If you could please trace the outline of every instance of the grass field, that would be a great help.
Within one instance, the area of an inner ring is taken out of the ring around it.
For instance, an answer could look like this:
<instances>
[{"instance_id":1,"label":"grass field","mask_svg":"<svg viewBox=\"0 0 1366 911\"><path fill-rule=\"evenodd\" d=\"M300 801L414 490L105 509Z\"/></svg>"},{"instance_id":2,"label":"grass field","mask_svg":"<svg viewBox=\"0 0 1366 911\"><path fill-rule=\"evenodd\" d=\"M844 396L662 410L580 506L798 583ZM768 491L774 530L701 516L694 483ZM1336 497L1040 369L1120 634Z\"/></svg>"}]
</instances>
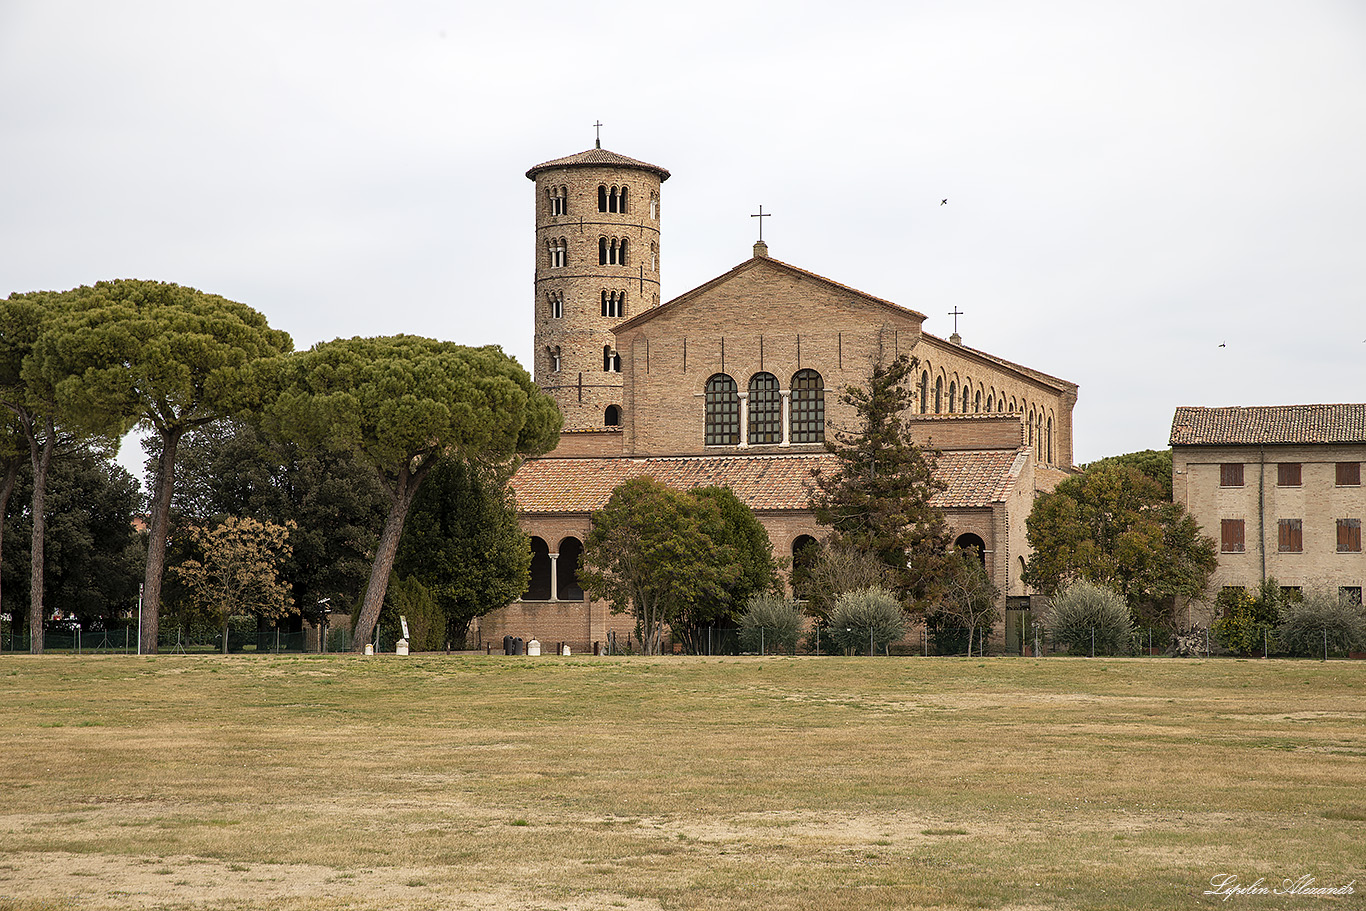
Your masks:
<instances>
[{"instance_id":1,"label":"grass field","mask_svg":"<svg viewBox=\"0 0 1366 911\"><path fill-rule=\"evenodd\" d=\"M379 657L12 657L0 658L0 909L209 908L272 909L734 909L1362 907L1366 880L1366 662L1025 659L814 659ZM1355 884L1349 896L1203 896L1220 873L1244 885L1313 876L1315 888Z\"/></svg>"}]
</instances>

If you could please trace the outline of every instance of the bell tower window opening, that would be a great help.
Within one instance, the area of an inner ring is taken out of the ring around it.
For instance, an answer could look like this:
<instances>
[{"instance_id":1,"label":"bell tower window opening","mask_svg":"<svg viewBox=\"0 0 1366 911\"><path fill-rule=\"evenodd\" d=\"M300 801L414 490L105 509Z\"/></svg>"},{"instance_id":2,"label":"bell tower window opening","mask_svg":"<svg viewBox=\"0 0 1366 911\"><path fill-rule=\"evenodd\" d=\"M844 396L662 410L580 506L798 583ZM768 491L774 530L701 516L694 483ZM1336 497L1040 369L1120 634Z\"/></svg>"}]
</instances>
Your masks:
<instances>
[{"instance_id":1,"label":"bell tower window opening","mask_svg":"<svg viewBox=\"0 0 1366 911\"><path fill-rule=\"evenodd\" d=\"M563 319L564 311L563 291L548 292L549 310L550 319Z\"/></svg>"},{"instance_id":2,"label":"bell tower window opening","mask_svg":"<svg viewBox=\"0 0 1366 911\"><path fill-rule=\"evenodd\" d=\"M625 298L625 291L612 291L602 290L601 295L601 316L611 318L620 318L624 316Z\"/></svg>"},{"instance_id":3,"label":"bell tower window opening","mask_svg":"<svg viewBox=\"0 0 1366 911\"><path fill-rule=\"evenodd\" d=\"M774 375L762 371L750 378L748 390L748 444L753 445L776 444L781 442L781 429L782 406L778 380Z\"/></svg>"},{"instance_id":4,"label":"bell tower window opening","mask_svg":"<svg viewBox=\"0 0 1366 911\"><path fill-rule=\"evenodd\" d=\"M608 191L605 185L598 186L598 212L603 213L608 212Z\"/></svg>"},{"instance_id":5,"label":"bell tower window opening","mask_svg":"<svg viewBox=\"0 0 1366 911\"><path fill-rule=\"evenodd\" d=\"M553 187L548 189L549 199L549 214L552 216L562 216L568 214L567 203L568 192L565 186Z\"/></svg>"},{"instance_id":6,"label":"bell tower window opening","mask_svg":"<svg viewBox=\"0 0 1366 911\"><path fill-rule=\"evenodd\" d=\"M547 348L547 354L551 372L560 372L562 368L562 363L561 350L560 346L552 346Z\"/></svg>"},{"instance_id":7,"label":"bell tower window opening","mask_svg":"<svg viewBox=\"0 0 1366 911\"><path fill-rule=\"evenodd\" d=\"M821 375L814 370L804 369L796 373L792 378L790 439L792 443L819 443L824 441L824 402L823 381Z\"/></svg>"},{"instance_id":8,"label":"bell tower window opening","mask_svg":"<svg viewBox=\"0 0 1366 911\"><path fill-rule=\"evenodd\" d=\"M725 374L717 374L708 379L705 389L705 410L704 439L705 445L738 445L740 420L738 390L734 379Z\"/></svg>"},{"instance_id":9,"label":"bell tower window opening","mask_svg":"<svg viewBox=\"0 0 1366 911\"><path fill-rule=\"evenodd\" d=\"M548 242L549 246L549 263L551 267L563 267L567 265L567 239L562 237L557 239L552 239Z\"/></svg>"},{"instance_id":10,"label":"bell tower window opening","mask_svg":"<svg viewBox=\"0 0 1366 911\"><path fill-rule=\"evenodd\" d=\"M603 349L603 368L604 372L620 373L621 368L620 354L615 352L610 345L605 345Z\"/></svg>"},{"instance_id":11,"label":"bell tower window opening","mask_svg":"<svg viewBox=\"0 0 1366 911\"><path fill-rule=\"evenodd\" d=\"M650 194L649 209L649 216L651 220L658 220L659 202L658 194L653 192Z\"/></svg>"}]
</instances>

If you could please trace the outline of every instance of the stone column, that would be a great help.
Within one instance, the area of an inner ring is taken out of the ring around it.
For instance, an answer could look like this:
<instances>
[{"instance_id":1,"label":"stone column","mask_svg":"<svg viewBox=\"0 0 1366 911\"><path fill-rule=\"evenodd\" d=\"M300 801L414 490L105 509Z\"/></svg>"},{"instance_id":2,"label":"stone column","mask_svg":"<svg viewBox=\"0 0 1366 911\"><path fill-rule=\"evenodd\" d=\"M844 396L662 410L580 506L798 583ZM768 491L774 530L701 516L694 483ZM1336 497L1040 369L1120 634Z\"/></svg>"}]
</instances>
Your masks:
<instances>
[{"instance_id":1,"label":"stone column","mask_svg":"<svg viewBox=\"0 0 1366 911\"><path fill-rule=\"evenodd\" d=\"M549 553L550 565L550 601L558 601L558 576L557 567L558 553Z\"/></svg>"},{"instance_id":2,"label":"stone column","mask_svg":"<svg viewBox=\"0 0 1366 911\"><path fill-rule=\"evenodd\" d=\"M779 390L781 398L781 417L782 437L780 445L785 447L790 445L790 413L791 409L790 402L791 390Z\"/></svg>"},{"instance_id":3,"label":"stone column","mask_svg":"<svg viewBox=\"0 0 1366 911\"><path fill-rule=\"evenodd\" d=\"M749 395L747 391L738 393L740 426L738 447L743 448L748 448L748 427L749 423L748 408L748 399Z\"/></svg>"}]
</instances>

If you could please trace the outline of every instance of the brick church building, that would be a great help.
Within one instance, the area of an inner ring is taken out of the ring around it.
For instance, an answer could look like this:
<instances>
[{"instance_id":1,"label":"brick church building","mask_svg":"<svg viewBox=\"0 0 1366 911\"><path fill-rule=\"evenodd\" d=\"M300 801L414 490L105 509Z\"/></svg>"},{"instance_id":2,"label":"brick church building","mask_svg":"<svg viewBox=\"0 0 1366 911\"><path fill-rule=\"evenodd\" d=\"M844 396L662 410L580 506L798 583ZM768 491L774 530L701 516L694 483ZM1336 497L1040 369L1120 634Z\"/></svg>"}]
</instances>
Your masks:
<instances>
[{"instance_id":1,"label":"brick church building","mask_svg":"<svg viewBox=\"0 0 1366 911\"><path fill-rule=\"evenodd\" d=\"M524 464L512 479L523 527L533 542L532 579L524 598L483 618L475 634L485 642L512 635L566 643L577 652L633 631L633 619L586 597L576 578L591 515L627 479L644 474L681 489L720 483L730 488L756 512L780 558L824 536L807 504L810 471L833 463L823 446L827 436L852 424L852 410L838 401L844 387L864 384L877 355L909 353L918 359L913 432L918 443L940 450L936 471L947 488L935 498L958 544L978 548L998 589L1013 609L1028 604L1020 575L1028 550L1024 524L1038 490L1049 490L1071 469L1075 384L966 346L956 333L945 339L922 331L926 315L773 258L761 239L748 259L716 278L667 302L660 302L662 184L670 177L668 170L599 148L536 165L526 173L535 183L535 380L562 407L564 427L557 450ZM1021 617L1017 608L996 633L1007 649L1019 648Z\"/></svg>"}]
</instances>

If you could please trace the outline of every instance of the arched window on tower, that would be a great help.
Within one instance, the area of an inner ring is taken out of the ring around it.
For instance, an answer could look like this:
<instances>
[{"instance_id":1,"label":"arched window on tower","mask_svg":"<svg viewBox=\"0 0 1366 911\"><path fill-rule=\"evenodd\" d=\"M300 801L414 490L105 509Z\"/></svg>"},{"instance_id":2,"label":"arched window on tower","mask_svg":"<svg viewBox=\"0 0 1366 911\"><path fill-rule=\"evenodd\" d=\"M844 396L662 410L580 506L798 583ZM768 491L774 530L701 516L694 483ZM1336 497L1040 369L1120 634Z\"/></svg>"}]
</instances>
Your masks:
<instances>
[{"instance_id":1,"label":"arched window on tower","mask_svg":"<svg viewBox=\"0 0 1366 911\"><path fill-rule=\"evenodd\" d=\"M605 237L599 237L599 265L605 265L608 263L608 239Z\"/></svg>"},{"instance_id":2,"label":"arched window on tower","mask_svg":"<svg viewBox=\"0 0 1366 911\"><path fill-rule=\"evenodd\" d=\"M791 412L790 443L818 443L824 441L824 426L825 422L823 380L820 374L814 370L804 369L793 375L791 390Z\"/></svg>"},{"instance_id":3,"label":"arched window on tower","mask_svg":"<svg viewBox=\"0 0 1366 911\"><path fill-rule=\"evenodd\" d=\"M620 355L612 349L611 345L605 345L603 349L603 371L616 373L620 372L621 366Z\"/></svg>"},{"instance_id":4,"label":"arched window on tower","mask_svg":"<svg viewBox=\"0 0 1366 911\"><path fill-rule=\"evenodd\" d=\"M748 390L748 444L754 445L776 444L781 442L781 399L778 380L774 375L761 371L750 378Z\"/></svg>"},{"instance_id":5,"label":"arched window on tower","mask_svg":"<svg viewBox=\"0 0 1366 911\"><path fill-rule=\"evenodd\" d=\"M562 186L558 187L553 187L548 189L549 199L549 214L553 216L560 216L568 214L567 207L567 187Z\"/></svg>"},{"instance_id":6,"label":"arched window on tower","mask_svg":"<svg viewBox=\"0 0 1366 911\"><path fill-rule=\"evenodd\" d=\"M739 402L737 384L728 374L714 374L706 383L704 400L705 406L704 445L739 445Z\"/></svg>"},{"instance_id":7,"label":"arched window on tower","mask_svg":"<svg viewBox=\"0 0 1366 911\"><path fill-rule=\"evenodd\" d=\"M604 425L611 427L620 426L621 422L620 408L616 404L607 406L604 416Z\"/></svg>"},{"instance_id":8,"label":"arched window on tower","mask_svg":"<svg viewBox=\"0 0 1366 911\"><path fill-rule=\"evenodd\" d=\"M625 186L621 186L619 193L619 207L618 211L622 214L627 214L628 210L627 205L628 188Z\"/></svg>"},{"instance_id":9,"label":"arched window on tower","mask_svg":"<svg viewBox=\"0 0 1366 911\"><path fill-rule=\"evenodd\" d=\"M598 186L598 212L608 212L608 191L605 185Z\"/></svg>"},{"instance_id":10,"label":"arched window on tower","mask_svg":"<svg viewBox=\"0 0 1366 911\"><path fill-rule=\"evenodd\" d=\"M549 258L549 263L551 267L563 267L567 265L567 239L562 237L560 238L553 238L548 242Z\"/></svg>"},{"instance_id":11,"label":"arched window on tower","mask_svg":"<svg viewBox=\"0 0 1366 911\"><path fill-rule=\"evenodd\" d=\"M620 318L624 316L624 310L625 292L602 290L602 306L601 315L610 318Z\"/></svg>"},{"instance_id":12,"label":"arched window on tower","mask_svg":"<svg viewBox=\"0 0 1366 911\"><path fill-rule=\"evenodd\" d=\"M552 291L547 294L549 305L549 312L550 318L555 319L563 318L563 291Z\"/></svg>"},{"instance_id":13,"label":"arched window on tower","mask_svg":"<svg viewBox=\"0 0 1366 911\"><path fill-rule=\"evenodd\" d=\"M650 194L649 213L650 220L657 220L659 212L659 198L657 194L653 192Z\"/></svg>"},{"instance_id":14,"label":"arched window on tower","mask_svg":"<svg viewBox=\"0 0 1366 911\"><path fill-rule=\"evenodd\" d=\"M919 386L919 414L927 414L928 406L929 380L928 373L923 371Z\"/></svg>"},{"instance_id":15,"label":"arched window on tower","mask_svg":"<svg viewBox=\"0 0 1366 911\"><path fill-rule=\"evenodd\" d=\"M622 265L627 265L627 238L621 238L615 245L616 258L614 260L615 264Z\"/></svg>"},{"instance_id":16,"label":"arched window on tower","mask_svg":"<svg viewBox=\"0 0 1366 911\"><path fill-rule=\"evenodd\" d=\"M657 245L652 242L650 248L650 271L658 271L658 254Z\"/></svg>"},{"instance_id":17,"label":"arched window on tower","mask_svg":"<svg viewBox=\"0 0 1366 911\"><path fill-rule=\"evenodd\" d=\"M561 350L560 346L551 346L547 348L548 360L551 372L560 372L562 368Z\"/></svg>"}]
</instances>

